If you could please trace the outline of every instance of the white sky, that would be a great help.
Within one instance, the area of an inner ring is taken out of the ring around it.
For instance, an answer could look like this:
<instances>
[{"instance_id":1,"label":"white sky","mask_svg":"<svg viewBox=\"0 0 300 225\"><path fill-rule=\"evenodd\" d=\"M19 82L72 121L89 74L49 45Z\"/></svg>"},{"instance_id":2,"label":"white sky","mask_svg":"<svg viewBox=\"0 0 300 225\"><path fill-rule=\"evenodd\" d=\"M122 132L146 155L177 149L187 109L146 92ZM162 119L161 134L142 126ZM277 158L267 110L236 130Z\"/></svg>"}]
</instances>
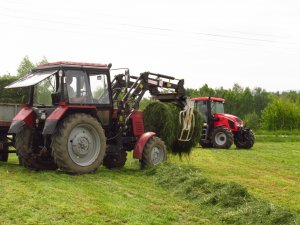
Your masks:
<instances>
[{"instance_id":1,"label":"white sky","mask_svg":"<svg viewBox=\"0 0 300 225\"><path fill-rule=\"evenodd\" d=\"M300 1L284 0L204 0L154 0L150 1L134 0L111 0L107 1L95 0L76 1L42 0L0 0L0 74L10 73L14 74L23 57L28 55L31 61L38 62L45 56L50 62L63 60L68 61L80 61L100 63L112 63L114 68L121 67L129 67L132 75L136 75L141 72L148 71L169 75L185 79L186 87L198 88L206 83L211 87L221 87L230 88L235 83L253 88L259 86L269 91L300 90Z\"/></svg>"}]
</instances>

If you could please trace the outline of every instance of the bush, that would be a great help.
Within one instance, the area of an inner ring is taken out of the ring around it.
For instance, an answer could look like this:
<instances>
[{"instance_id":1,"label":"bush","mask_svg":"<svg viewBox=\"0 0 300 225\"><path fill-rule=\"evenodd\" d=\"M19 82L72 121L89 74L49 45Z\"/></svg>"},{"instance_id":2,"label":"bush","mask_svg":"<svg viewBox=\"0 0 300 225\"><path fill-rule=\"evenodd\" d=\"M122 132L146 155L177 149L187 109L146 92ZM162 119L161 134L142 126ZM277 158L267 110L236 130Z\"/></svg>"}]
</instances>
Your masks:
<instances>
[{"instance_id":1,"label":"bush","mask_svg":"<svg viewBox=\"0 0 300 225\"><path fill-rule=\"evenodd\" d=\"M255 130L260 128L261 124L259 116L258 116L255 112L247 114L244 118L244 121L247 127L248 127Z\"/></svg>"},{"instance_id":2,"label":"bush","mask_svg":"<svg viewBox=\"0 0 300 225\"><path fill-rule=\"evenodd\" d=\"M262 127L263 129L272 130L287 130L300 129L300 107L298 104L290 102L286 100L280 99L274 99L273 102L268 105L262 112Z\"/></svg>"},{"instance_id":3,"label":"bush","mask_svg":"<svg viewBox=\"0 0 300 225\"><path fill-rule=\"evenodd\" d=\"M18 79L20 77L15 76L7 75L0 77L0 94L1 92L0 99L0 103L25 103L27 100L28 92L28 88L16 89L5 89L6 86L12 83Z\"/></svg>"}]
</instances>

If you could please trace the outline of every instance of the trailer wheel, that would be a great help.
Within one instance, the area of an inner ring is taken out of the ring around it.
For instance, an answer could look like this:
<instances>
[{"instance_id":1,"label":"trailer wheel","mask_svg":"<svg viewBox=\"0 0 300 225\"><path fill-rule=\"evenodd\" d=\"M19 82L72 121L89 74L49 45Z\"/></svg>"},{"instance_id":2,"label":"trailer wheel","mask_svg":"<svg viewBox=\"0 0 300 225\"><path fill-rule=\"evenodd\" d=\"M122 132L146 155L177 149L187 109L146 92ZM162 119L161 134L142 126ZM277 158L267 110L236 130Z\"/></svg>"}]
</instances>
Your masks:
<instances>
[{"instance_id":1,"label":"trailer wheel","mask_svg":"<svg viewBox=\"0 0 300 225\"><path fill-rule=\"evenodd\" d=\"M9 161L8 160L8 147L6 143L0 143L0 161L5 162Z\"/></svg>"},{"instance_id":2,"label":"trailer wheel","mask_svg":"<svg viewBox=\"0 0 300 225\"><path fill-rule=\"evenodd\" d=\"M151 167L157 165L161 163L167 159L167 149L165 143L159 138L154 136L152 137L151 137L145 146L143 152L141 162L141 168Z\"/></svg>"},{"instance_id":3,"label":"trailer wheel","mask_svg":"<svg viewBox=\"0 0 300 225\"><path fill-rule=\"evenodd\" d=\"M252 130L247 130L249 131L244 131L242 135L239 135L239 136L234 142L237 148L242 149L248 149L252 148L255 142L255 136Z\"/></svg>"},{"instance_id":4,"label":"trailer wheel","mask_svg":"<svg viewBox=\"0 0 300 225\"><path fill-rule=\"evenodd\" d=\"M199 144L200 144L202 148L212 148L213 146L213 144L211 142L207 141L200 140Z\"/></svg>"},{"instance_id":5,"label":"trailer wheel","mask_svg":"<svg viewBox=\"0 0 300 225\"><path fill-rule=\"evenodd\" d=\"M103 163L104 166L109 169L117 168L121 168L125 165L127 158L127 152L122 150L117 153L113 153L107 152L104 158Z\"/></svg>"},{"instance_id":6,"label":"trailer wheel","mask_svg":"<svg viewBox=\"0 0 300 225\"><path fill-rule=\"evenodd\" d=\"M101 164L102 164L106 149L106 141L103 129L98 121L90 115L82 113L77 113L69 116L62 121L56 132L52 137L52 153L55 161L59 168L60 169L66 172L74 174L82 174L95 172Z\"/></svg>"},{"instance_id":7,"label":"trailer wheel","mask_svg":"<svg viewBox=\"0 0 300 225\"><path fill-rule=\"evenodd\" d=\"M212 134L212 140L213 146L214 148L229 149L233 143L233 136L232 132L228 129L224 127L216 127Z\"/></svg>"},{"instance_id":8,"label":"trailer wheel","mask_svg":"<svg viewBox=\"0 0 300 225\"><path fill-rule=\"evenodd\" d=\"M23 166L31 169L38 170L53 170L57 169L57 167L53 159L49 153L49 155L45 154L40 154L38 147L39 148L38 138L34 138L34 136L31 131L27 126L23 126L20 131L16 135L16 141L15 143L17 154L19 158L19 163Z\"/></svg>"}]
</instances>

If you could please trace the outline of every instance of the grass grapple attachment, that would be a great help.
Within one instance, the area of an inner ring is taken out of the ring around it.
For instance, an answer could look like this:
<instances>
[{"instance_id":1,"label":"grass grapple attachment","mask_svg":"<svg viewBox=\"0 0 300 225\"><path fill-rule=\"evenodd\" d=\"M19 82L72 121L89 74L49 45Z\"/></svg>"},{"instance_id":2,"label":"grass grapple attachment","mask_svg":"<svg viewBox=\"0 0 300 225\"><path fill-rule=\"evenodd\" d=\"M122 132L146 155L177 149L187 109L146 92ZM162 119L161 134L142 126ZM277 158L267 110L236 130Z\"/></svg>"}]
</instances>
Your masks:
<instances>
[{"instance_id":1,"label":"grass grapple attachment","mask_svg":"<svg viewBox=\"0 0 300 225\"><path fill-rule=\"evenodd\" d=\"M190 99L188 97L186 100L186 104L184 108L179 114L179 123L181 130L181 132L179 132L178 140L181 141L190 141L193 135L194 130L195 126L195 122L194 109L194 105Z\"/></svg>"}]
</instances>

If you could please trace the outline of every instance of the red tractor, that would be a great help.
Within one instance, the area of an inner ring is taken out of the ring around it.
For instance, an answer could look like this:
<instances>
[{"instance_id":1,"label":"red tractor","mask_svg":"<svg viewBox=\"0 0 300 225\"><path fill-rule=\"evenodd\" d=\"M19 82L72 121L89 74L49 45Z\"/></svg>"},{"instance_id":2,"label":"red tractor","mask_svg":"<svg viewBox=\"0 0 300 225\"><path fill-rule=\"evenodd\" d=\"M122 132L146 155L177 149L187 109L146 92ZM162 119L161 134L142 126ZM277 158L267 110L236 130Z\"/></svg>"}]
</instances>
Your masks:
<instances>
[{"instance_id":1,"label":"red tractor","mask_svg":"<svg viewBox=\"0 0 300 225\"><path fill-rule=\"evenodd\" d=\"M227 114L224 113L224 104L225 100L221 98L211 97L199 97L197 98L193 98L194 103L194 107L203 115L205 122L203 128L201 137L200 144L203 148L208 148L212 147L217 148L222 148L226 149L230 148L233 143L233 141L237 148L246 149L250 149L254 145L255 141L255 137L253 131L245 126L243 121L239 118L233 115Z\"/></svg>"},{"instance_id":2,"label":"red tractor","mask_svg":"<svg viewBox=\"0 0 300 225\"><path fill-rule=\"evenodd\" d=\"M152 132L144 133L143 115L138 109L139 103L146 91L161 101L174 102L184 107L185 103L185 91L183 87L183 79L174 84L169 81L177 79L164 75L145 72L138 77L130 76L127 69L124 74L119 74L111 81L110 75L111 65L100 64L64 62L43 64L33 69L32 73L7 86L6 88L29 88L29 100L12 120L8 133L3 133L3 137L12 136L21 165L38 170L43 169L59 169L70 173L79 174L94 172L102 163L108 168L123 167L126 161L127 151L133 150L133 156L141 161L141 167L152 166L166 160L167 152L164 142ZM160 88L172 89L172 93L160 92Z\"/></svg>"}]
</instances>

